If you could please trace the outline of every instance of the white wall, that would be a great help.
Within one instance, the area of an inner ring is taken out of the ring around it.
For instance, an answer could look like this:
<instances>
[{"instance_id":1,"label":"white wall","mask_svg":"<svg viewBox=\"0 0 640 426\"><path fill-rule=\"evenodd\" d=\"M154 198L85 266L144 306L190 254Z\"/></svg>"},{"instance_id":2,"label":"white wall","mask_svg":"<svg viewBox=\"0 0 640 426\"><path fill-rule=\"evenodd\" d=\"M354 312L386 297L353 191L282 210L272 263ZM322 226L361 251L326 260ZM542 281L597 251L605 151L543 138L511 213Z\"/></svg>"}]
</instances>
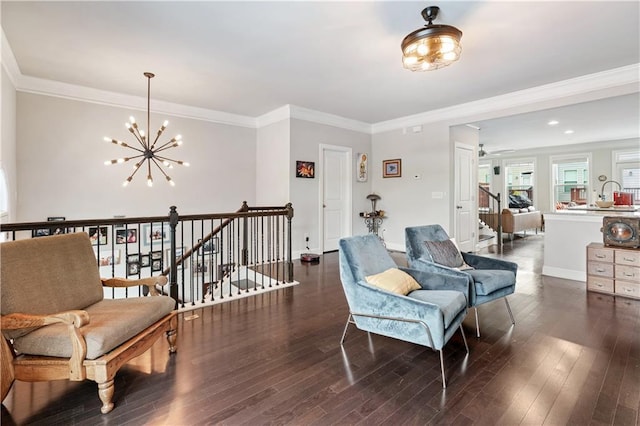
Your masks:
<instances>
[{"instance_id":1,"label":"white wall","mask_svg":"<svg viewBox=\"0 0 640 426\"><path fill-rule=\"evenodd\" d=\"M374 191L382 197L378 204L388 215L383 226L386 230L384 235L388 248L405 251L404 227L439 223L447 229L451 229L450 214L450 206L452 201L451 184L452 163L450 143L449 125L443 122L423 124L419 133L414 133L412 128L375 134L373 138L373 157L369 164ZM382 162L389 159L402 159L402 176L398 178L382 178ZM435 193L442 193L442 198L434 198Z\"/></svg>"},{"instance_id":2,"label":"white wall","mask_svg":"<svg viewBox=\"0 0 640 426\"><path fill-rule=\"evenodd\" d=\"M295 215L293 223L293 251L305 248L303 234L308 233L310 238L309 246L312 251L316 251L320 245L320 238L318 231L320 226L319 191L321 183L317 171L314 179L295 178L295 161L314 161L317 167L319 163L319 144L335 145L352 148L353 153L352 157L353 164L351 169L355 170L356 154L360 152L371 153L371 136L368 134L298 119L291 119L291 160L288 166L291 174L290 184L291 192L291 198L295 211ZM355 175L351 177L352 187L353 210L352 230L354 235L366 233L366 228L363 221L358 212L370 210L370 201L365 198L371 191L371 174L367 182L357 182Z\"/></svg>"},{"instance_id":3,"label":"white wall","mask_svg":"<svg viewBox=\"0 0 640 426\"><path fill-rule=\"evenodd\" d=\"M19 92L17 98L17 147L18 207L16 221L39 221L51 216L63 216L70 219L104 218L116 215L137 216L167 215L170 205L176 205L180 214L236 211L245 199L250 204L255 204L256 158L256 129L218 124L151 113L151 134L155 133L164 119L169 119L170 123L160 141L167 140L179 133L183 136L184 145L165 151L168 157L190 162L192 167L176 167L168 171L177 186L172 187L165 181L159 170L152 170L155 183L152 188L146 187L146 171L141 169L127 188L121 186L132 170L131 162L119 165L105 166L103 161L126 156L129 150L102 140L106 135L133 145L135 140L123 125L131 114L146 129L146 112Z\"/></svg>"},{"instance_id":4,"label":"white wall","mask_svg":"<svg viewBox=\"0 0 640 426\"><path fill-rule=\"evenodd\" d=\"M0 148L0 167L4 172L7 183L8 215L3 221L10 222L15 221L16 216L17 196L16 146L16 91L4 68L1 67L0 84L1 103L0 106L0 135L1 139Z\"/></svg>"},{"instance_id":5,"label":"white wall","mask_svg":"<svg viewBox=\"0 0 640 426\"><path fill-rule=\"evenodd\" d=\"M286 119L263 127L257 130L256 173L256 205L265 206L281 206L290 202L289 181L291 172L290 163L290 120Z\"/></svg>"}]
</instances>

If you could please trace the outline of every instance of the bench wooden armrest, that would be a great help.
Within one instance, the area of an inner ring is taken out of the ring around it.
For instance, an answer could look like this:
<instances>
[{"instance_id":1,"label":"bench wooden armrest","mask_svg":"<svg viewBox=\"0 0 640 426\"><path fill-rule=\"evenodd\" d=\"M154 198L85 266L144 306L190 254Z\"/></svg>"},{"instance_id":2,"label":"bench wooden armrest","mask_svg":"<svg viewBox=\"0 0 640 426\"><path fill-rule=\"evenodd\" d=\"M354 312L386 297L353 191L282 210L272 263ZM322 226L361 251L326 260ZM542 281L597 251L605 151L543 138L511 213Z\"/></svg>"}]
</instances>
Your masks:
<instances>
[{"instance_id":1,"label":"bench wooden armrest","mask_svg":"<svg viewBox=\"0 0 640 426\"><path fill-rule=\"evenodd\" d=\"M61 323L67 324L70 339L72 347L72 355L69 361L69 376L71 380L82 380L86 379L86 374L83 365L86 355L87 349L85 340L79 329L90 322L89 314L86 311L78 310L69 311L47 315L39 315L16 313L0 316L0 327L3 329L16 329L38 327L52 324Z\"/></svg>"},{"instance_id":2,"label":"bench wooden armrest","mask_svg":"<svg viewBox=\"0 0 640 426\"><path fill-rule=\"evenodd\" d=\"M151 295L154 296L161 295L156 288L156 285L163 286L167 284L168 280L166 276L159 275L151 277L136 279L112 278L105 279L101 279L103 286L108 287L128 287L139 286L143 285L147 287Z\"/></svg>"}]
</instances>

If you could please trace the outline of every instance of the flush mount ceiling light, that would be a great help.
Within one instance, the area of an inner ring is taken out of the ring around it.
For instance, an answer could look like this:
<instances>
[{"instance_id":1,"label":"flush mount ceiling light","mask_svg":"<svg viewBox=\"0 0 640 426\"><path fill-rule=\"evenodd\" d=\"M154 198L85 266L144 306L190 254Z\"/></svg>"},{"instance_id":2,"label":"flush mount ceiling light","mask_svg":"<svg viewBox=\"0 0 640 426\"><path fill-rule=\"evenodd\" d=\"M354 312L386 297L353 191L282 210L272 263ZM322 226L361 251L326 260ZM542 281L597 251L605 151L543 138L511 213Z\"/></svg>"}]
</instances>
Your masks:
<instances>
[{"instance_id":1,"label":"flush mount ceiling light","mask_svg":"<svg viewBox=\"0 0 640 426\"><path fill-rule=\"evenodd\" d=\"M435 70L449 65L459 59L461 51L460 40L462 36L462 32L453 26L435 24L431 23L436 19L439 11L439 7L435 6L426 7L422 12L422 16L428 22L424 27L412 32L404 38L401 44L403 56L403 66L412 71L426 71Z\"/></svg>"},{"instance_id":2,"label":"flush mount ceiling light","mask_svg":"<svg viewBox=\"0 0 640 426\"><path fill-rule=\"evenodd\" d=\"M147 109L147 133L145 134L144 130L140 130L133 116L130 117L130 122L125 123L126 127L134 136L140 145L140 148L129 145L121 141L107 137L104 138L105 141L125 147L137 152L137 155L105 161L105 165L118 164L132 160L139 159L134 166L134 170L130 176L124 181L123 186L127 186L132 180L137 171L147 162L147 183L150 188L153 184L152 171L152 163L156 165L170 185L174 186L175 184L168 174L163 170L162 166L172 169L174 163L180 165L189 166L189 163L172 159L159 154L169 149L182 145L182 137L178 135L167 142L163 144L158 144L158 140L168 125L168 121L165 120L151 143L150 134L150 81L155 75L149 72L145 72L144 75L148 80Z\"/></svg>"}]
</instances>

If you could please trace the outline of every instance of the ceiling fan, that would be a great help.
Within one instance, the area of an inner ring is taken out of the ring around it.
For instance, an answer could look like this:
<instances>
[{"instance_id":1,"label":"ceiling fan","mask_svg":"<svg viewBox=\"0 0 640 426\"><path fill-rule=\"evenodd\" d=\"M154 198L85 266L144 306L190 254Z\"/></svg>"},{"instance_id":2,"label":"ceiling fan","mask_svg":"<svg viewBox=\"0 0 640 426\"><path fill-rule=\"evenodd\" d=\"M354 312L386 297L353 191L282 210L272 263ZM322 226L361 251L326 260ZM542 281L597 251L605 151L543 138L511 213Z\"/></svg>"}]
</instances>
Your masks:
<instances>
[{"instance_id":1,"label":"ceiling fan","mask_svg":"<svg viewBox=\"0 0 640 426\"><path fill-rule=\"evenodd\" d=\"M506 153L511 153L516 151L513 149L508 149L498 150L490 152L484 150L484 144L480 143L479 146L478 157L483 157L487 155L498 155Z\"/></svg>"}]
</instances>

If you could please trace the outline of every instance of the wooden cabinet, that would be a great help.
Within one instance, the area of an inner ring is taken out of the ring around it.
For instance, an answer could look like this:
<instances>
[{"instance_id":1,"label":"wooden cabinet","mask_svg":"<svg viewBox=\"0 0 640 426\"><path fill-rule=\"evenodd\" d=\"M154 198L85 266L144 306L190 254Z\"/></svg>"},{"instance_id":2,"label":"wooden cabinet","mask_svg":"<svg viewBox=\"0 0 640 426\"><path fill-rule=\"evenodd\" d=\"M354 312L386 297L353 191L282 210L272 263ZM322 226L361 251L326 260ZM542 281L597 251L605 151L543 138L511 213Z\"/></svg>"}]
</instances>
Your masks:
<instances>
[{"instance_id":1,"label":"wooden cabinet","mask_svg":"<svg viewBox=\"0 0 640 426\"><path fill-rule=\"evenodd\" d=\"M601 243L592 243L587 246L587 290L600 292L614 295L640 299L640 250L610 247L605 246Z\"/></svg>"}]
</instances>

